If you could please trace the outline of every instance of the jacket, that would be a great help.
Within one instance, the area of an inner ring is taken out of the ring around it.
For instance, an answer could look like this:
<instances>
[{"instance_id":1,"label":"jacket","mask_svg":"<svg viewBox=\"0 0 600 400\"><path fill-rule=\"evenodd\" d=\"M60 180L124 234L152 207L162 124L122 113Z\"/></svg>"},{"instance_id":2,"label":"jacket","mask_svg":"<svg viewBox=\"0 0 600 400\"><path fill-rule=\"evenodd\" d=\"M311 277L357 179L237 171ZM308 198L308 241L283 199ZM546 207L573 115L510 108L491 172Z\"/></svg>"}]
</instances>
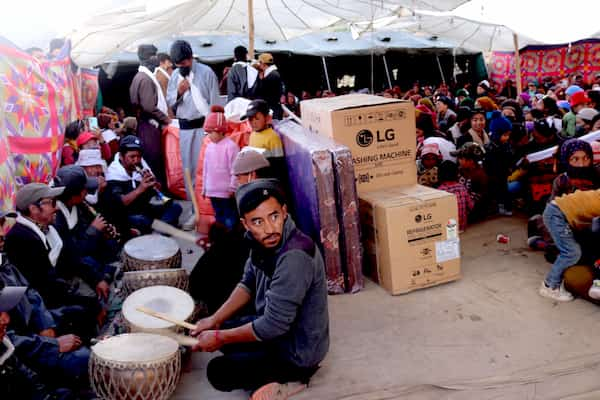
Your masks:
<instances>
[{"instance_id":1,"label":"jacket","mask_svg":"<svg viewBox=\"0 0 600 400\"><path fill-rule=\"evenodd\" d=\"M275 69L259 81L259 85L257 89L257 97L266 101L273 112L273 119L281 120L283 116L283 110L281 106L281 97L284 92L283 83L282 79L278 71Z\"/></svg>"},{"instance_id":2,"label":"jacket","mask_svg":"<svg viewBox=\"0 0 600 400\"><path fill-rule=\"evenodd\" d=\"M324 359L329 347L329 324L327 298L327 287L324 264L321 254L312 240L297 229L289 215L285 222L280 246L274 250L265 249L262 245L254 240L248 232L247 237L250 242L251 250L240 285L253 296L258 317L252 324L255 335L259 340L269 342L273 345L281 357L299 367L315 367Z\"/></svg>"}]
</instances>

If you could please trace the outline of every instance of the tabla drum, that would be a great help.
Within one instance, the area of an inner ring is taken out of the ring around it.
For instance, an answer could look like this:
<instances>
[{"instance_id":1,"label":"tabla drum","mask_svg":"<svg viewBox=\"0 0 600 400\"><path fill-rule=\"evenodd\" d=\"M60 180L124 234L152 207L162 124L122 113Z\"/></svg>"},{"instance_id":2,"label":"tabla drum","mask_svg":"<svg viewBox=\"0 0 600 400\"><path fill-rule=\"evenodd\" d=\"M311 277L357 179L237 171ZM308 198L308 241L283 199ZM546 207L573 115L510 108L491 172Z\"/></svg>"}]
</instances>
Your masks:
<instances>
[{"instance_id":1,"label":"tabla drum","mask_svg":"<svg viewBox=\"0 0 600 400\"><path fill-rule=\"evenodd\" d=\"M151 235L144 235L130 240L124 245L123 256L123 267L124 271L135 271L159 269L180 268L182 256L181 251L177 243L174 239L160 235L153 234Z\"/></svg>"},{"instance_id":2,"label":"tabla drum","mask_svg":"<svg viewBox=\"0 0 600 400\"><path fill-rule=\"evenodd\" d=\"M171 338L153 334L143 333L134 333L114 336L104 340L93 346L88 367L90 380L93 389L99 398L107 400L155 400L168 399L173 393L180 378L181 366L181 357L177 342Z\"/></svg>"},{"instance_id":3,"label":"tabla drum","mask_svg":"<svg viewBox=\"0 0 600 400\"><path fill-rule=\"evenodd\" d=\"M141 306L170 316L175 319L184 321L193 317L195 305L191 296L182 290L171 286L150 286L136 291L129 295L125 300L122 307L122 313L129 326L131 332L145 332L170 335L173 332L180 332L184 329L179 327L174 324L143 313L136 309Z\"/></svg>"},{"instance_id":4,"label":"tabla drum","mask_svg":"<svg viewBox=\"0 0 600 400\"><path fill-rule=\"evenodd\" d=\"M189 284L189 278L187 272L182 268L176 268L174 269L160 269L141 271L134 271L124 272L122 281L124 290L127 296L128 295L142 288L159 285L175 287L187 292Z\"/></svg>"}]
</instances>

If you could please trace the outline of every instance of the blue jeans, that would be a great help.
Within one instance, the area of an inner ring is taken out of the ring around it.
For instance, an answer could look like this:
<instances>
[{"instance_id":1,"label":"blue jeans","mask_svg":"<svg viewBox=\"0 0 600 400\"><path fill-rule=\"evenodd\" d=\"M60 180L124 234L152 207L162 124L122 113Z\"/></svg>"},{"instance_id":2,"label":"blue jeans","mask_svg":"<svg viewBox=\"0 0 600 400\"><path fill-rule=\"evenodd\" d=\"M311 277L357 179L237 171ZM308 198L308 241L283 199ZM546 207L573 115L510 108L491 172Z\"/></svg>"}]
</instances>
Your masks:
<instances>
[{"instance_id":1,"label":"blue jeans","mask_svg":"<svg viewBox=\"0 0 600 400\"><path fill-rule=\"evenodd\" d=\"M129 215L127 216L130 227L140 230L144 234L148 234L152 232L152 223L155 218L176 227L178 226L179 217L182 212L182 207L178 204L172 201L162 206L153 206L150 213L146 214L141 214Z\"/></svg>"},{"instance_id":2,"label":"blue jeans","mask_svg":"<svg viewBox=\"0 0 600 400\"><path fill-rule=\"evenodd\" d=\"M211 204L215 212L215 217L216 221L224 225L229 229L233 228L239 219L238 215L236 202L234 198L220 198L210 197Z\"/></svg>"},{"instance_id":3,"label":"blue jeans","mask_svg":"<svg viewBox=\"0 0 600 400\"><path fill-rule=\"evenodd\" d=\"M556 204L549 203L546 207L543 216L544 222L559 252L558 256L551 268L550 272L546 275L545 282L547 286L553 289L559 287L562 281L563 273L570 267L576 264L580 259L582 255L581 247L575 239L572 229L563 213Z\"/></svg>"}]
</instances>

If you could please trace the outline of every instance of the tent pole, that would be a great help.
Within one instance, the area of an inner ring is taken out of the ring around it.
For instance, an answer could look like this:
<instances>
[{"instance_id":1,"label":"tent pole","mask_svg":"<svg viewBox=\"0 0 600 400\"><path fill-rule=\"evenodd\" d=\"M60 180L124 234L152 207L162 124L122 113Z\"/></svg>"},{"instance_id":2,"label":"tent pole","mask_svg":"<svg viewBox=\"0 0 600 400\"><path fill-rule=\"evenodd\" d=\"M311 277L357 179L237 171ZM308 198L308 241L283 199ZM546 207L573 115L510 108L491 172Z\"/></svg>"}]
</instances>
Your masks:
<instances>
[{"instance_id":1,"label":"tent pole","mask_svg":"<svg viewBox=\"0 0 600 400\"><path fill-rule=\"evenodd\" d=\"M373 51L371 51L371 55L370 64L371 69L370 86L371 94L375 94L374 87L374 56Z\"/></svg>"},{"instance_id":2,"label":"tent pole","mask_svg":"<svg viewBox=\"0 0 600 400\"><path fill-rule=\"evenodd\" d=\"M389 88L392 89L392 84L390 75L388 66L387 61L385 54L383 54L383 58L385 70L388 82Z\"/></svg>"},{"instance_id":3,"label":"tent pole","mask_svg":"<svg viewBox=\"0 0 600 400\"><path fill-rule=\"evenodd\" d=\"M442 67L440 62L439 57L440 56L436 55L436 59L440 74L441 75L442 83L446 84L445 78L444 76Z\"/></svg>"},{"instance_id":4,"label":"tent pole","mask_svg":"<svg viewBox=\"0 0 600 400\"><path fill-rule=\"evenodd\" d=\"M518 35L515 33L513 33L513 39L515 51L515 63L516 79L517 95L520 95L522 92L522 85L521 68L520 64L521 64L519 49L518 39Z\"/></svg>"},{"instance_id":5,"label":"tent pole","mask_svg":"<svg viewBox=\"0 0 600 400\"><path fill-rule=\"evenodd\" d=\"M253 6L253 0L248 0L248 27L249 43L249 47L248 52L251 60L255 58L255 29L254 21Z\"/></svg>"},{"instance_id":6,"label":"tent pole","mask_svg":"<svg viewBox=\"0 0 600 400\"><path fill-rule=\"evenodd\" d=\"M328 90L328 91L332 92L331 87L326 61L324 56L321 57L323 65L323 66L327 84Z\"/></svg>"}]
</instances>

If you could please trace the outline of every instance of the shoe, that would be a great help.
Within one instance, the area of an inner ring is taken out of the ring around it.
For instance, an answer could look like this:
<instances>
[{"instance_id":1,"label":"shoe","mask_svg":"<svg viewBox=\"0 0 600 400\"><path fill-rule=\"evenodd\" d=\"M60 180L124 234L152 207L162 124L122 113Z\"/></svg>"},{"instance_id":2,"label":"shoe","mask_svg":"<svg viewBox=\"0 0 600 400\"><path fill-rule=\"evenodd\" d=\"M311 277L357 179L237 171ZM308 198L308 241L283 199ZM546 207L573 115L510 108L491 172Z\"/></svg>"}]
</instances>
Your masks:
<instances>
[{"instance_id":1,"label":"shoe","mask_svg":"<svg viewBox=\"0 0 600 400\"><path fill-rule=\"evenodd\" d=\"M593 299L596 300L600 300L600 280L594 280L588 292L588 296Z\"/></svg>"},{"instance_id":2,"label":"shoe","mask_svg":"<svg viewBox=\"0 0 600 400\"><path fill-rule=\"evenodd\" d=\"M534 250L542 250L546 247L542 237L540 236L532 236L527 239L527 243L529 247L530 248Z\"/></svg>"},{"instance_id":3,"label":"shoe","mask_svg":"<svg viewBox=\"0 0 600 400\"><path fill-rule=\"evenodd\" d=\"M503 216L512 216L513 214L511 210L506 209L504 205L503 204L499 204L498 207L498 213Z\"/></svg>"},{"instance_id":4,"label":"shoe","mask_svg":"<svg viewBox=\"0 0 600 400\"><path fill-rule=\"evenodd\" d=\"M574 299L573 295L566 290L563 283L557 288L553 289L547 286L545 282L543 281L540 287L539 292L540 295L554 300L562 302L566 302L573 301Z\"/></svg>"},{"instance_id":5,"label":"shoe","mask_svg":"<svg viewBox=\"0 0 600 400\"><path fill-rule=\"evenodd\" d=\"M285 400L294 395L298 394L308 386L300 383L288 383L282 384L275 382L263 386L254 392L250 398L250 400Z\"/></svg>"},{"instance_id":6,"label":"shoe","mask_svg":"<svg viewBox=\"0 0 600 400\"><path fill-rule=\"evenodd\" d=\"M192 213L188 219L182 225L182 229L185 231L192 231L196 229L196 218L195 214Z\"/></svg>"}]
</instances>

